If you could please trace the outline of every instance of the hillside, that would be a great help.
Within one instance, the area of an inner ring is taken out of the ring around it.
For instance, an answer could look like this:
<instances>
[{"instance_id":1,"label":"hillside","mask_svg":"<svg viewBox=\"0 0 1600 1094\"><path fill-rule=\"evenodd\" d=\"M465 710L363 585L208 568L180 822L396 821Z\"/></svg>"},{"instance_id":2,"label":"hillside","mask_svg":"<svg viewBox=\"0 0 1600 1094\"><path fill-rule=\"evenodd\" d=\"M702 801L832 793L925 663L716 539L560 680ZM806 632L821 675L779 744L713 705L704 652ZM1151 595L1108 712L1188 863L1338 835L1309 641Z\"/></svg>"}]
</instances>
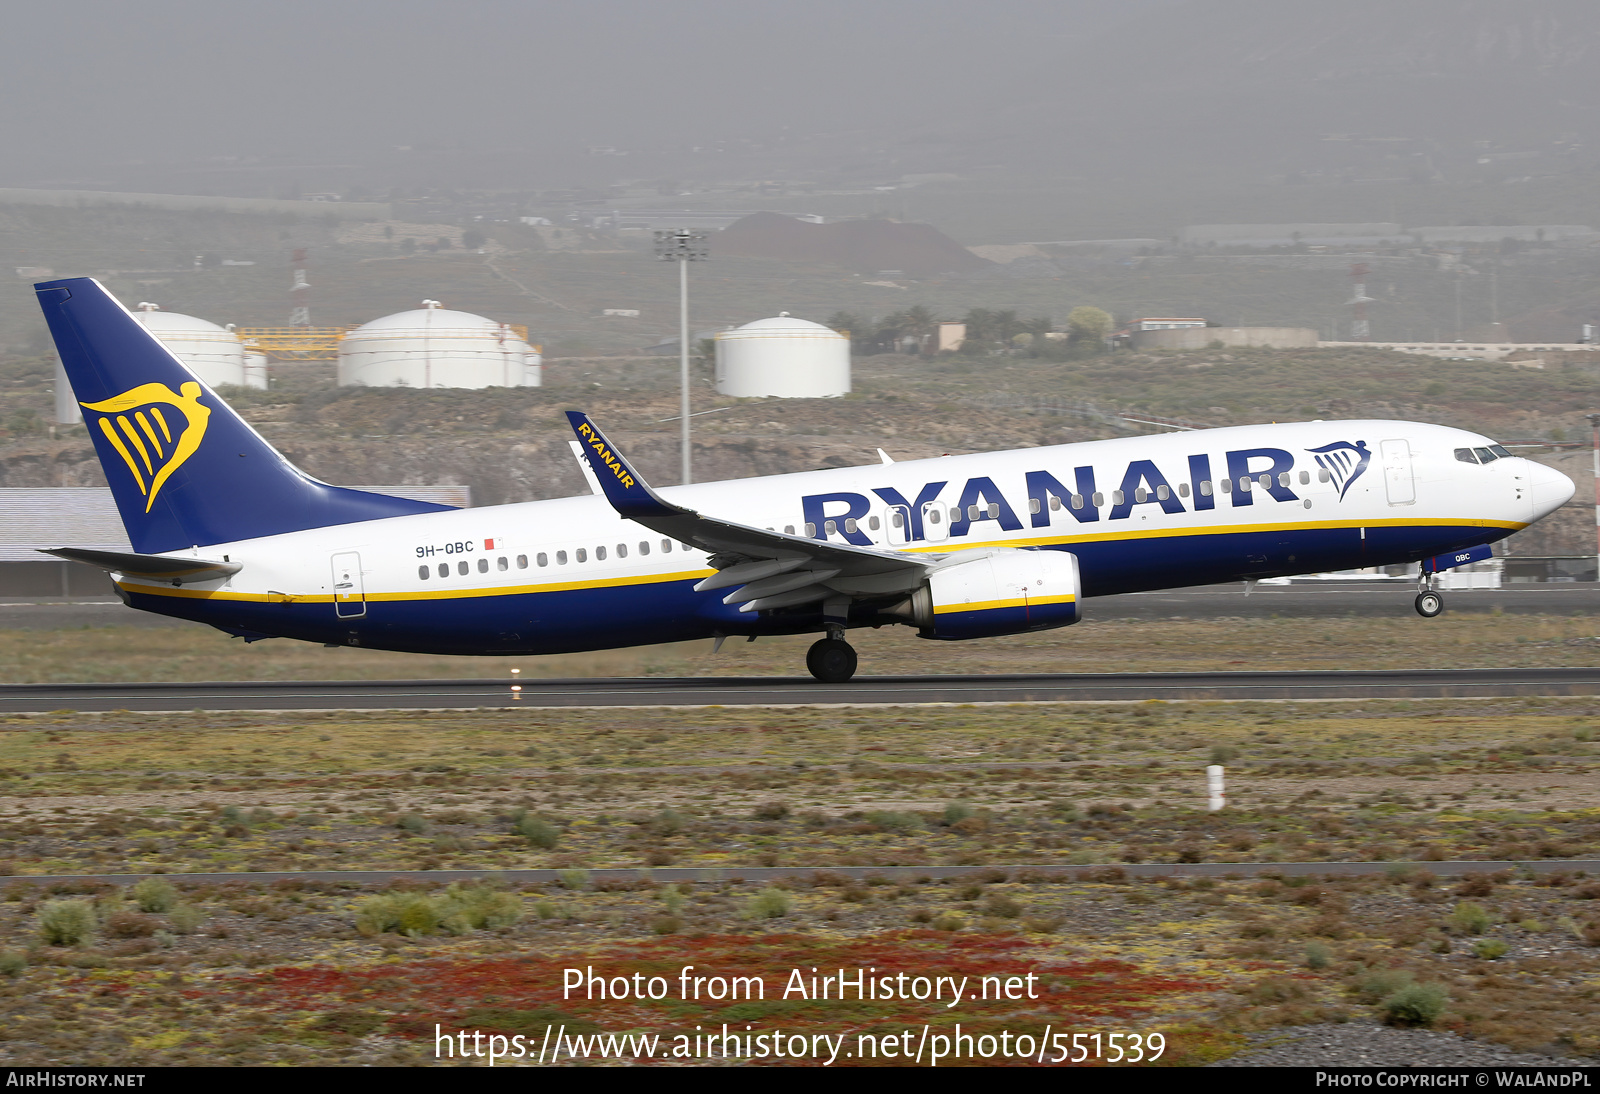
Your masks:
<instances>
[{"instance_id":1,"label":"hillside","mask_svg":"<svg viewBox=\"0 0 1600 1094\"><path fill-rule=\"evenodd\" d=\"M1067 364L1020 358L922 360L885 354L856 361L854 394L833 400L729 400L716 397L701 374L696 402L695 433L696 479L705 481L873 463L880 445L900 460L1152 432L1116 415L1157 416L1219 426L1316 418L1401 418L1472 428L1507 443L1580 442L1588 437L1583 414L1595 407L1600 363L1553 363L1542 369L1416 357L1375 350L1253 351L1115 355ZM651 480L668 486L677 480L676 370L656 361L556 361L547 366L546 388L474 391L334 388L328 366L302 365L279 369L274 391L231 393L238 409L293 461L321 479L345 483L466 483L478 505L575 495L586 490L567 446L566 408L581 407L601 422ZM42 359L11 359L0 370L0 487L99 485L103 480L82 427L48 435L48 363ZM1593 549L1587 448L1519 450L1554 463L1580 483L1576 501L1561 513L1515 538L1517 554L1581 554Z\"/></svg>"}]
</instances>

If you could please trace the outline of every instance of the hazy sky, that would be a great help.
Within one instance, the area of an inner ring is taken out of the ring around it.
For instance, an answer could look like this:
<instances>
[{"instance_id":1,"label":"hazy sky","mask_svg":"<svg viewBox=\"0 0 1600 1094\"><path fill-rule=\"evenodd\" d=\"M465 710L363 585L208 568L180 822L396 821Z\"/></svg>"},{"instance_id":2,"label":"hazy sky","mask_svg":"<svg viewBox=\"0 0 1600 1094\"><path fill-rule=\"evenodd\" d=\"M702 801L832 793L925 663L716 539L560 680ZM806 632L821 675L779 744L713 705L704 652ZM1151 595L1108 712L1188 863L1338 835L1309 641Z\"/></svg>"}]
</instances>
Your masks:
<instances>
[{"instance_id":1,"label":"hazy sky","mask_svg":"<svg viewBox=\"0 0 1600 1094\"><path fill-rule=\"evenodd\" d=\"M720 141L809 142L807 153L847 165L887 145L949 148L952 160L1094 162L1148 154L1175 140L1184 153L1271 158L1295 141L1316 141L1329 129L1374 135L1545 140L1568 131L1597 130L1600 7L1591 0L894 0L675 0L563 0L290 0L245 4L201 0L79 1L67 6L0 0L5 20L0 40L0 185L81 185L126 176L130 162L167 165L216 158L216 172L237 171L224 157L373 165L430 150L480 157L502 154L547 179L589 146L681 152Z\"/></svg>"}]
</instances>

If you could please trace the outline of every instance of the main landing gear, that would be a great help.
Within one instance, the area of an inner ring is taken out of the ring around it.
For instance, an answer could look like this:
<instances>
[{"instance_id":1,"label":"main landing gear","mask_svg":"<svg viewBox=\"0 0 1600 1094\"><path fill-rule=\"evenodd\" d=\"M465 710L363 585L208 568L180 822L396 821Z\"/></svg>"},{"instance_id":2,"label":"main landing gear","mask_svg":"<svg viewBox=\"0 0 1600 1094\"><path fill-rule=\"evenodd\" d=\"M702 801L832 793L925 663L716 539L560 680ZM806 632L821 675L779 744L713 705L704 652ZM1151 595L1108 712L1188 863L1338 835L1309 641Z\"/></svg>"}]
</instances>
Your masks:
<instances>
[{"instance_id":1,"label":"main landing gear","mask_svg":"<svg viewBox=\"0 0 1600 1094\"><path fill-rule=\"evenodd\" d=\"M1416 597L1414 603L1415 609L1419 615L1425 618L1435 618L1443 611L1443 600L1441 595L1434 590L1433 586L1436 575L1432 573L1423 573L1421 577L1421 590Z\"/></svg>"},{"instance_id":2,"label":"main landing gear","mask_svg":"<svg viewBox=\"0 0 1600 1094\"><path fill-rule=\"evenodd\" d=\"M843 683L851 679L856 671L858 663L857 653L849 643L843 640L843 627L829 626L829 636L814 643L808 650L806 661L808 670L814 678L823 683Z\"/></svg>"}]
</instances>

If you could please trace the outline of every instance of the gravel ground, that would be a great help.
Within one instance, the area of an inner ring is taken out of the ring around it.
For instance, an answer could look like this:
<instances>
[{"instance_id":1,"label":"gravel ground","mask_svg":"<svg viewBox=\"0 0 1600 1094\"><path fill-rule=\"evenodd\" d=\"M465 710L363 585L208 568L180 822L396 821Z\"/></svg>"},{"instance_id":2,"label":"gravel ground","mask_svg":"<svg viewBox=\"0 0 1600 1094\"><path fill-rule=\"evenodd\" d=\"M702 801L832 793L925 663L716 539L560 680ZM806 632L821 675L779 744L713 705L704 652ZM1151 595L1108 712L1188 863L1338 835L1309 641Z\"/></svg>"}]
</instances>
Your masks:
<instances>
[{"instance_id":1,"label":"gravel ground","mask_svg":"<svg viewBox=\"0 0 1600 1094\"><path fill-rule=\"evenodd\" d=\"M1279 1067L1485 1067L1496 1066L1583 1067L1590 1062L1510 1051L1501 1046L1469 1039L1452 1033L1385 1027L1373 1021L1327 1024L1266 1031L1248 1036L1255 1044L1232 1057L1208 1066Z\"/></svg>"}]
</instances>

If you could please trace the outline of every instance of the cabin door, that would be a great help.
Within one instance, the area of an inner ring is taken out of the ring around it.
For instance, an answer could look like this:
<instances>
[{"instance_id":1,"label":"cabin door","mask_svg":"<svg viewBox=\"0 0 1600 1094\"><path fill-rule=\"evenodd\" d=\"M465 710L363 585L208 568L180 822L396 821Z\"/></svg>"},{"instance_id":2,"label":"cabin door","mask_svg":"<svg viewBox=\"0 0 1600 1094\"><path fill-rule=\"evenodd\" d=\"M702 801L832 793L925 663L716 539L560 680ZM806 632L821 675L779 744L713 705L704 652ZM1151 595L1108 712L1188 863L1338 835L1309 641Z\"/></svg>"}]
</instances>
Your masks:
<instances>
[{"instance_id":1,"label":"cabin door","mask_svg":"<svg viewBox=\"0 0 1600 1094\"><path fill-rule=\"evenodd\" d=\"M364 616L366 611L359 553L355 552L333 554L331 561L334 604L338 618L355 618Z\"/></svg>"},{"instance_id":2,"label":"cabin door","mask_svg":"<svg viewBox=\"0 0 1600 1094\"><path fill-rule=\"evenodd\" d=\"M1380 442L1380 453L1388 503L1393 506L1414 504L1416 498L1411 456L1408 443L1403 439L1391 439Z\"/></svg>"},{"instance_id":3,"label":"cabin door","mask_svg":"<svg viewBox=\"0 0 1600 1094\"><path fill-rule=\"evenodd\" d=\"M911 536L909 507L904 506L891 506L885 510L884 518L885 526L885 543L889 546L903 546L910 542Z\"/></svg>"}]
</instances>

